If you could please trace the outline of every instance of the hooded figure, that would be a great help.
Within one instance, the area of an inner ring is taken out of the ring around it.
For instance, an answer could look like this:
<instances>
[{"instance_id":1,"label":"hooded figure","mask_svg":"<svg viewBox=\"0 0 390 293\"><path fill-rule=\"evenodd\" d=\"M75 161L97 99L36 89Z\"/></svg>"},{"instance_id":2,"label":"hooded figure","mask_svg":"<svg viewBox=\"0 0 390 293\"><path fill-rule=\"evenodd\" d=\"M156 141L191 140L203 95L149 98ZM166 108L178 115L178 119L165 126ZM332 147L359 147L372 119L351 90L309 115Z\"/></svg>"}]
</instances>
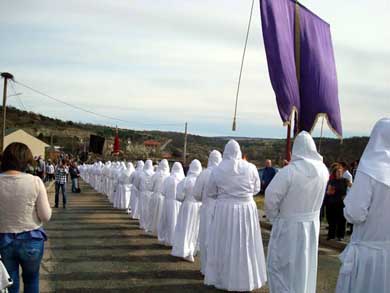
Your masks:
<instances>
[{"instance_id":1,"label":"hooded figure","mask_svg":"<svg viewBox=\"0 0 390 293\"><path fill-rule=\"evenodd\" d=\"M113 200L112 198L114 208L119 208L119 200L121 189L120 182L120 178L122 174L126 169L126 166L124 162L120 162L118 165L118 166L114 172L114 185Z\"/></svg>"},{"instance_id":2,"label":"hooded figure","mask_svg":"<svg viewBox=\"0 0 390 293\"><path fill-rule=\"evenodd\" d=\"M201 272L204 276L207 260L207 237L209 228L211 224L212 214L214 210L216 200L212 198L207 194L206 189L212 170L218 166L222 160L222 156L220 152L214 149L209 156L207 169L203 170L197 179L194 188L194 196L196 200L202 202L200 210L200 216L199 241L199 245L201 261Z\"/></svg>"},{"instance_id":3,"label":"hooded figure","mask_svg":"<svg viewBox=\"0 0 390 293\"><path fill-rule=\"evenodd\" d=\"M253 196L260 191L260 181L257 169L253 164L243 160L239 144L234 140L230 140L225 147L222 162L212 172L206 189L207 195L217 198L209 235L207 251L207 260L205 276L205 284L214 286L219 289L231 291L251 291L261 287L265 284L267 278L266 273L264 252L257 208Z\"/></svg>"},{"instance_id":4,"label":"hooded figure","mask_svg":"<svg viewBox=\"0 0 390 293\"><path fill-rule=\"evenodd\" d=\"M157 226L160 221L161 217L164 200L164 198L161 193L163 184L166 178L168 178L170 174L168 161L164 158L159 164L156 172L153 176L151 181L152 191L153 192L149 204L149 215L146 226L146 231L150 233L155 236L157 236Z\"/></svg>"},{"instance_id":5,"label":"hooded figure","mask_svg":"<svg viewBox=\"0 0 390 293\"><path fill-rule=\"evenodd\" d=\"M135 170L132 163L128 162L125 168L123 169L119 178L118 194L116 202L116 207L120 209L128 209L130 200L131 192L130 194L131 189L130 178L131 175Z\"/></svg>"},{"instance_id":6,"label":"hooded figure","mask_svg":"<svg viewBox=\"0 0 390 293\"><path fill-rule=\"evenodd\" d=\"M350 242L340 257L342 264L336 289L336 293L357 293L370 292L381 293L390 292L390 215L389 211L390 203L390 118L385 118L378 121L375 125L358 167L354 183L344 201L345 205L344 214L348 222L355 224Z\"/></svg>"},{"instance_id":7,"label":"hooded figure","mask_svg":"<svg viewBox=\"0 0 390 293\"><path fill-rule=\"evenodd\" d=\"M177 186L185 177L182 165L178 162L175 162L173 166L171 171L171 175L164 181L162 190L162 194L164 197L164 202L161 220L158 224L158 241L168 246L172 246L174 234L181 202L177 200Z\"/></svg>"},{"instance_id":8,"label":"hooded figure","mask_svg":"<svg viewBox=\"0 0 390 293\"><path fill-rule=\"evenodd\" d=\"M138 186L140 177L143 171L144 163L143 161L138 161L136 166L136 170L134 171L130 177L130 184L132 184L131 195L130 201L131 217L133 219L139 219L140 215L139 210L139 193Z\"/></svg>"},{"instance_id":9,"label":"hooded figure","mask_svg":"<svg viewBox=\"0 0 390 293\"><path fill-rule=\"evenodd\" d=\"M179 213L173 241L172 255L174 256L183 258L191 262L194 262L194 257L199 249L198 244L200 210L201 202L197 201L194 196L194 187L197 179L202 170L201 163L197 160L193 160L190 165L187 175L178 186L177 199L182 202Z\"/></svg>"},{"instance_id":10,"label":"hooded figure","mask_svg":"<svg viewBox=\"0 0 390 293\"><path fill-rule=\"evenodd\" d=\"M139 195L140 213L140 228L145 229L146 227L146 222L149 216L148 213L149 202L151 197L152 192L151 179L154 174L154 169L153 164L151 160L147 160L144 165L143 172L140 178L139 185L139 191L140 197Z\"/></svg>"},{"instance_id":11,"label":"hooded figure","mask_svg":"<svg viewBox=\"0 0 390 293\"><path fill-rule=\"evenodd\" d=\"M102 193L106 195L108 195L109 177L109 171L111 167L111 163L109 160L104 166L102 172L103 180L103 184Z\"/></svg>"},{"instance_id":12,"label":"hooded figure","mask_svg":"<svg viewBox=\"0 0 390 293\"><path fill-rule=\"evenodd\" d=\"M320 226L319 215L329 177L329 173L316 149L315 143L309 133L302 131L295 139L292 152L292 159L290 164L277 173L265 191L265 211L267 216L273 224L268 250L267 264L270 292L293 292L316 293L317 261Z\"/></svg>"}]
</instances>

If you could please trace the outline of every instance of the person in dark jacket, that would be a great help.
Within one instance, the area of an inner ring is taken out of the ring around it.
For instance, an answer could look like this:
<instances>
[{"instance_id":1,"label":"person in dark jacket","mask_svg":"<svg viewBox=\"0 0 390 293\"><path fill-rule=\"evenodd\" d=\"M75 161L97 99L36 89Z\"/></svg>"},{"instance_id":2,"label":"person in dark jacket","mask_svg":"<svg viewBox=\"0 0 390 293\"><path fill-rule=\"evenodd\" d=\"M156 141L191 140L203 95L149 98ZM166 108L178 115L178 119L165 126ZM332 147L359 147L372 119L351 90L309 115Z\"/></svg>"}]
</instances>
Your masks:
<instances>
[{"instance_id":1,"label":"person in dark jacket","mask_svg":"<svg viewBox=\"0 0 390 293\"><path fill-rule=\"evenodd\" d=\"M80 177L80 173L76 162L74 160L71 165L69 169L69 173L71 178L72 184L72 193L77 193L79 188L78 187L78 178Z\"/></svg>"},{"instance_id":2,"label":"person in dark jacket","mask_svg":"<svg viewBox=\"0 0 390 293\"><path fill-rule=\"evenodd\" d=\"M261 179L261 193L264 194L266 189L276 174L276 169L272 167L272 161L268 159L268 160L265 161L265 167L262 174Z\"/></svg>"},{"instance_id":3,"label":"person in dark jacket","mask_svg":"<svg viewBox=\"0 0 390 293\"><path fill-rule=\"evenodd\" d=\"M346 220L343 213L344 205L343 201L347 193L348 187L352 185L347 179L343 178L343 169L340 165L338 168L334 169L334 171L329 182L325 198L326 214L329 226L328 235L328 240L336 238L341 241L345 236Z\"/></svg>"}]
</instances>

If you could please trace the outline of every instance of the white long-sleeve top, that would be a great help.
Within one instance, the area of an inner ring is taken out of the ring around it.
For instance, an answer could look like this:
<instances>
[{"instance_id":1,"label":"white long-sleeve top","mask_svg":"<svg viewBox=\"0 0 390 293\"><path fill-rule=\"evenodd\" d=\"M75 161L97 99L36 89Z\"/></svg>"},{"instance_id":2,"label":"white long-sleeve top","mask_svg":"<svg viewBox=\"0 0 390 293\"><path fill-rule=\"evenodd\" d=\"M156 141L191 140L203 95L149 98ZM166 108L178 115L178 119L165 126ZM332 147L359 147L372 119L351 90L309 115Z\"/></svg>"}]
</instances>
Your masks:
<instances>
[{"instance_id":1,"label":"white long-sleeve top","mask_svg":"<svg viewBox=\"0 0 390 293\"><path fill-rule=\"evenodd\" d=\"M297 171L294 166L290 165L285 167L277 173L266 190L265 203L265 211L268 218L272 221L280 215L287 216L311 212L319 211L323 201L329 176L328 172L324 166L321 176L315 177L307 177L302 173Z\"/></svg>"},{"instance_id":2,"label":"white long-sleeve top","mask_svg":"<svg viewBox=\"0 0 390 293\"><path fill-rule=\"evenodd\" d=\"M345 206L344 210L344 214L348 222L354 224L354 230L352 236L352 241L390 241L390 214L389 210L390 206L390 187L377 181L364 173L358 171L355 178L355 182L352 186L344 201Z\"/></svg>"}]
</instances>

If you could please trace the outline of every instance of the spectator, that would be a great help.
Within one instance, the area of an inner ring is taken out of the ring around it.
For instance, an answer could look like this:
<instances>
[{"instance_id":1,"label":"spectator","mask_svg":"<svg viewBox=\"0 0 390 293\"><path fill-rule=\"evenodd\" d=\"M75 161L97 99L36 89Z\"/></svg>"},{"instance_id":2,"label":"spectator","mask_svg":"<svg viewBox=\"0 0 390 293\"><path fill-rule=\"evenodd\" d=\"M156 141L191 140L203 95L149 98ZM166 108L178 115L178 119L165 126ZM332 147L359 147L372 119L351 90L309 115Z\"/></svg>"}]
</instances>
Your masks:
<instances>
[{"instance_id":1,"label":"spectator","mask_svg":"<svg viewBox=\"0 0 390 293\"><path fill-rule=\"evenodd\" d=\"M67 180L68 170L66 166L66 162L63 158L63 160L60 160L55 172L55 208L58 208L59 202L59 193L61 188L63 200L63 207L65 210L66 206L66 184Z\"/></svg>"},{"instance_id":2,"label":"spectator","mask_svg":"<svg viewBox=\"0 0 390 293\"><path fill-rule=\"evenodd\" d=\"M74 161L71 164L71 168L70 166L69 171L72 183L72 193L77 193L79 189L78 184L78 178L80 177L80 173L77 164L78 163Z\"/></svg>"},{"instance_id":3,"label":"spectator","mask_svg":"<svg viewBox=\"0 0 390 293\"><path fill-rule=\"evenodd\" d=\"M47 239L45 232L42 227L42 223L49 221L51 215L51 211L45 187L42 181L37 177L30 174L24 173L28 164L32 162L33 158L31 152L27 146L21 143L12 143L4 151L0 177L0 253L6 268L15 283L8 289L10 293L19 292L19 265L22 269L22 275L24 286L24 292L35 293L39 293L39 271L44 249L44 243Z\"/></svg>"},{"instance_id":4,"label":"spectator","mask_svg":"<svg viewBox=\"0 0 390 293\"><path fill-rule=\"evenodd\" d=\"M268 159L268 160L265 161L265 167L262 174L261 180L262 192L260 193L264 194L266 189L276 174L276 169L272 167L272 161Z\"/></svg>"},{"instance_id":5,"label":"spectator","mask_svg":"<svg viewBox=\"0 0 390 293\"><path fill-rule=\"evenodd\" d=\"M342 177L346 179L352 184L353 182L353 177L351 173L349 172L347 163L343 162L341 162L339 163L343 170L343 174Z\"/></svg>"},{"instance_id":6,"label":"spectator","mask_svg":"<svg viewBox=\"0 0 390 293\"><path fill-rule=\"evenodd\" d=\"M37 160L37 162L36 175L40 178L42 179L40 180L44 180L45 176L45 163L41 156L39 156Z\"/></svg>"},{"instance_id":7,"label":"spectator","mask_svg":"<svg viewBox=\"0 0 390 293\"><path fill-rule=\"evenodd\" d=\"M343 178L343 170L341 166L333 170L333 179L329 181L325 199L326 210L326 214L329 226L328 235L328 240L333 239L337 236L337 240L342 240L345 235L345 231L346 221L343 214L344 203L343 202L347 192L347 188L352 185L347 179Z\"/></svg>"},{"instance_id":8,"label":"spectator","mask_svg":"<svg viewBox=\"0 0 390 293\"><path fill-rule=\"evenodd\" d=\"M49 159L47 164L46 167L46 181L50 181L49 182L53 180L54 178L55 169L53 164L51 160Z\"/></svg>"}]
</instances>

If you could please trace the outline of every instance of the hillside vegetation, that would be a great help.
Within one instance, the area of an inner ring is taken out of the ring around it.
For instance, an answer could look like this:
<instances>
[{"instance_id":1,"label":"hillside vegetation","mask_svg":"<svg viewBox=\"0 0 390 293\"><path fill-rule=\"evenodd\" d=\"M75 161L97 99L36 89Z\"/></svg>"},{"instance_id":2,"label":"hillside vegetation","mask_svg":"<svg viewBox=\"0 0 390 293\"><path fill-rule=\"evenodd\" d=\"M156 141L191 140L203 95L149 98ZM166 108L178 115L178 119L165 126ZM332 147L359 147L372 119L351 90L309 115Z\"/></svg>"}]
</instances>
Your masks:
<instances>
[{"instance_id":1,"label":"hillside vegetation","mask_svg":"<svg viewBox=\"0 0 390 293\"><path fill-rule=\"evenodd\" d=\"M49 144L63 147L64 151L77 155L83 151L85 145L87 145L91 134L99 135L105 137L108 145L113 142L116 130L110 127L86 123L78 123L71 121L64 121L32 112L22 111L12 107L7 107L7 129L14 128L21 128ZM137 131L129 129L119 129L118 133L121 140L122 158L135 159L144 159L146 155L158 159L163 153L171 155L173 159L181 159L183 150L184 133L175 132L151 131ZM281 164L285 151L285 139L251 138L240 138L239 142L242 147L242 151L245 156L260 167L267 158L271 159L277 164ZM321 151L327 164L341 160L349 162L359 159L368 141L368 137L352 137L344 140L342 145L338 139L322 138ZM206 164L209 151L215 149L222 151L225 144L229 138L225 137L207 137L188 134L188 160L197 158ZM150 139L158 141L162 144L171 140L163 151L159 151L152 153L143 147L143 142ZM103 159L111 159L109 152ZM316 139L317 147L320 140ZM130 147L128 141L132 142Z\"/></svg>"}]
</instances>

